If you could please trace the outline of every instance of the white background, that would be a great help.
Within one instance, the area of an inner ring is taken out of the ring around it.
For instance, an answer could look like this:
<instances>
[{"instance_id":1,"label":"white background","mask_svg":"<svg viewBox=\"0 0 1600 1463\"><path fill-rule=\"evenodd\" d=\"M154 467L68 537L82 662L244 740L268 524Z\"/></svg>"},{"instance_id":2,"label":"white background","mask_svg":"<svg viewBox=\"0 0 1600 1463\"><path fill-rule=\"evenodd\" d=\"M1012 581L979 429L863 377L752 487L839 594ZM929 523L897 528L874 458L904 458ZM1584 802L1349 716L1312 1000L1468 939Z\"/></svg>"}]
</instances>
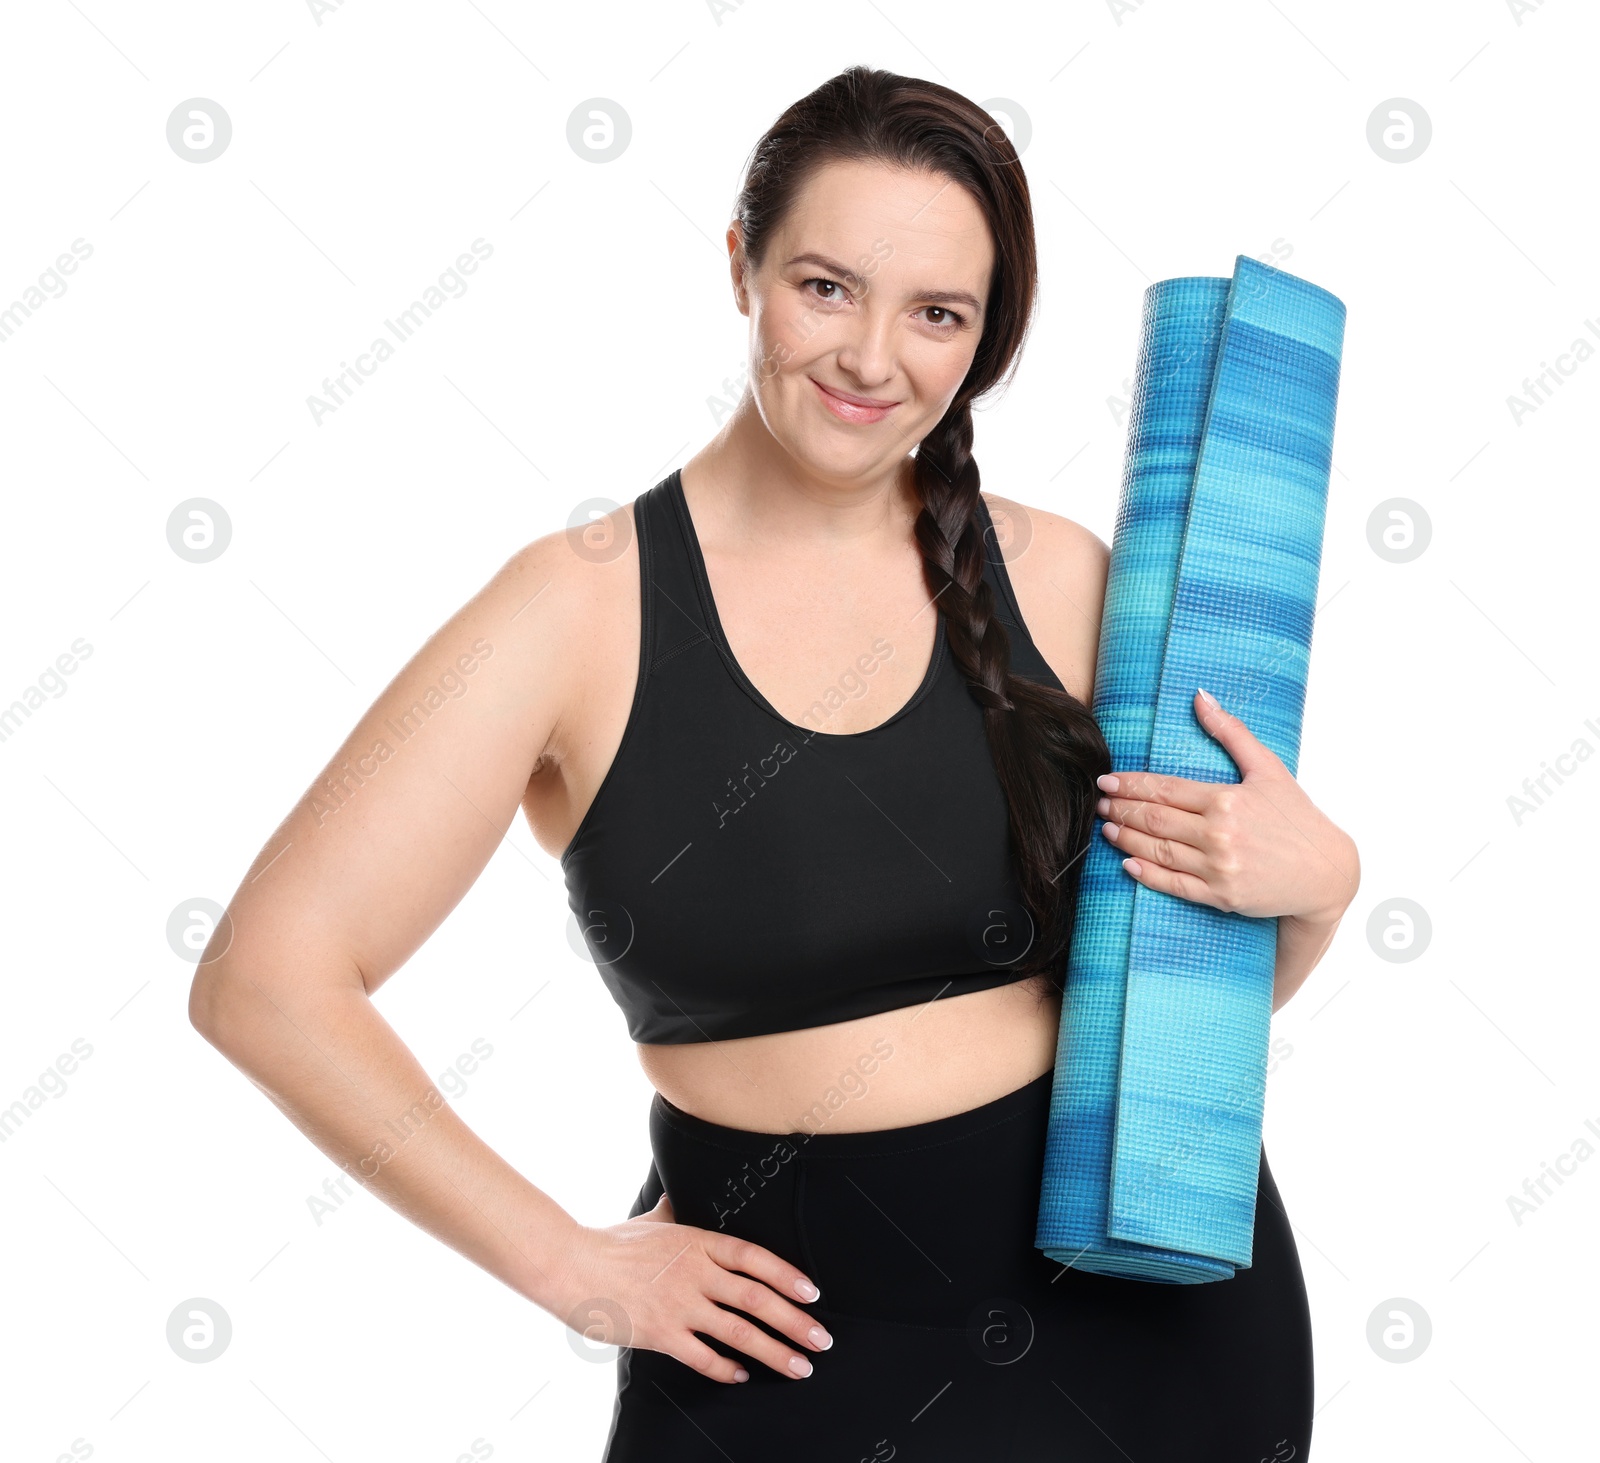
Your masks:
<instances>
[{"instance_id":1,"label":"white background","mask_svg":"<svg viewBox=\"0 0 1600 1463\"><path fill-rule=\"evenodd\" d=\"M1301 780L1362 847L1363 888L1329 956L1274 1024L1293 1051L1271 1075L1265 1143L1298 1239L1315 1318L1318 1459L1592 1457L1600 1161L1586 1159L1519 1224L1506 1201L1600 1123L1591 913L1600 765L1587 760L1518 825L1506 799L1580 738L1600 749L1600 688L1593 667L1596 359L1518 423L1506 401L1600 319L1594 228L1596 15L1576 0L1395 3L789 3L753 0L717 19L703 0L539 9L499 0L344 4L317 21L305 4L79 4L15 8L7 20L1 308L81 237L93 255L0 345L7 496L0 705L22 695L79 636L93 652L0 747L8 907L0 1107L81 1038L93 1054L3 1142L5 1457L138 1459L457 1459L479 1438L499 1457L597 1458L610 1419L614 1370L577 1357L560 1325L360 1191L316 1224L306 1201L337 1170L187 1024L190 966L167 943L168 916L196 898L225 903L255 852L392 673L522 543L562 527L584 499L630 500L701 446L746 348L720 242L747 149L787 103L855 61L943 81L1032 132L1024 150L1042 257L1041 312L1016 382L977 425L984 486L1112 533L1142 290L1170 275L1229 273L1237 253L1268 258L1340 295L1350 311ZM491 1144L586 1223L620 1220L647 1172L647 1085L597 972L571 949L561 876L518 818L480 882L377 1003L433 1073L483 1038L494 1048L455 1105ZM305 400L478 237L494 255L348 403L317 424ZM168 514L195 496L223 505L234 536L213 563L189 564L167 546ZM234 1326L227 1352L199 1366L168 1347L167 1316L192 1296L221 1305ZM1396 496L1421 504L1433 526L1426 553L1396 565L1369 546L1368 516ZM195 165L167 144L168 114L198 96L232 117L227 151ZM567 145L568 115L595 96L627 111L632 143L602 166ZM1368 145L1368 115L1399 96L1432 118L1427 151L1396 164ZM1397 896L1428 911L1432 943L1408 964L1379 958L1366 922ZM1395 1297L1432 1321L1427 1350L1401 1365L1368 1344L1368 1317Z\"/></svg>"}]
</instances>

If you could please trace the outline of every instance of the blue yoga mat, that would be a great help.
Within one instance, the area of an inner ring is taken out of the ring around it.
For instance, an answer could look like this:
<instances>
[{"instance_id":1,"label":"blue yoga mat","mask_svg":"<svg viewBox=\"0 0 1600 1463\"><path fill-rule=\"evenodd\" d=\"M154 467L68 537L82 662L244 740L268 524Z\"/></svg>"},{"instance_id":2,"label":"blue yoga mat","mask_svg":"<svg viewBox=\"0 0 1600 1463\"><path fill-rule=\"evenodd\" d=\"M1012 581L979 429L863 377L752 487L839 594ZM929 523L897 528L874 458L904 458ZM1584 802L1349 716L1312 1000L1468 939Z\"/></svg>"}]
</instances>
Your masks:
<instances>
[{"instance_id":1,"label":"blue yoga mat","mask_svg":"<svg viewBox=\"0 0 1600 1463\"><path fill-rule=\"evenodd\" d=\"M1144 770L1209 782L1238 782L1238 769L1195 718L1192 698L1202 685L1295 772L1322 544L1345 316L1340 300L1308 282L1240 255L1231 278L1178 278L1147 289L1121 500L1114 532L1092 710L1109 744L1114 771ZM1175 1284L1227 1279L1251 1262L1278 921L1230 914L1142 887L1124 871L1097 818L1083 866L1055 1065L1036 1246L1061 1264L1104 1274Z\"/></svg>"}]
</instances>

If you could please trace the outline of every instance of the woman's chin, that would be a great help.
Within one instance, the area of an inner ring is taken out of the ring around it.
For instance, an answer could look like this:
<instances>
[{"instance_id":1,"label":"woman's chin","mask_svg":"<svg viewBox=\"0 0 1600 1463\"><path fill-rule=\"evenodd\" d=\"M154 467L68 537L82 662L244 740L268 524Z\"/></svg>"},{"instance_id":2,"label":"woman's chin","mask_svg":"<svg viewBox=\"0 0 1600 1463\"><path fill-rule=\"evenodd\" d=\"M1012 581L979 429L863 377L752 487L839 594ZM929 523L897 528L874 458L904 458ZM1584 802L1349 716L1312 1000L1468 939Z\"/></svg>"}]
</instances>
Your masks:
<instances>
[{"instance_id":1,"label":"woman's chin","mask_svg":"<svg viewBox=\"0 0 1600 1463\"><path fill-rule=\"evenodd\" d=\"M904 453L896 450L884 451L889 445L881 439L868 440L863 430L831 419L819 422L806 422L800 430L779 438L798 463L817 476L830 479L868 479L876 472L888 467Z\"/></svg>"}]
</instances>

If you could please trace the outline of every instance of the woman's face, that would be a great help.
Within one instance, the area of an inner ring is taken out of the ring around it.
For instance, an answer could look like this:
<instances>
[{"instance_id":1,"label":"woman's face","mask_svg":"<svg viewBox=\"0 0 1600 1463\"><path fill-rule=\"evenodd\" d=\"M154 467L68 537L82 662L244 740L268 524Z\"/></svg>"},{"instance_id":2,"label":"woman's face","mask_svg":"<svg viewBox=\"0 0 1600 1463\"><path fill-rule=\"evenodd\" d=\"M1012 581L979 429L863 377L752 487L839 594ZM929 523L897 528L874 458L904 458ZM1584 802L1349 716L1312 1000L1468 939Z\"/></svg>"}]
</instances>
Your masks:
<instances>
[{"instance_id":1,"label":"woman's face","mask_svg":"<svg viewBox=\"0 0 1600 1463\"><path fill-rule=\"evenodd\" d=\"M873 477L893 468L938 422L967 374L981 337L994 252L988 226L977 204L963 188L943 175L894 169L877 162L843 161L821 166L803 187L782 226L772 233L760 270L746 270L742 247L732 261L740 309L751 318L751 382L757 408L773 437L817 476L844 481ZM739 243L738 224L730 228L730 243Z\"/></svg>"}]
</instances>

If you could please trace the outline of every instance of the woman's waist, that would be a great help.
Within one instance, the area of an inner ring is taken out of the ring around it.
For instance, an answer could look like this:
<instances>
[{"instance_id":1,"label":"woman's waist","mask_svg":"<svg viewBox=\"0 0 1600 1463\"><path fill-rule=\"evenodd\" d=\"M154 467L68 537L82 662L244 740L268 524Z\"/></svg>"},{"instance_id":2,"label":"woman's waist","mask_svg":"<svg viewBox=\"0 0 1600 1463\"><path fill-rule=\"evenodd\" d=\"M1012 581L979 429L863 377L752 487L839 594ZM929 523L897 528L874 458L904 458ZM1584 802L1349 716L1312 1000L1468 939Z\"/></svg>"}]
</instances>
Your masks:
<instances>
[{"instance_id":1,"label":"woman's waist","mask_svg":"<svg viewBox=\"0 0 1600 1463\"><path fill-rule=\"evenodd\" d=\"M1052 1082L1049 1070L994 1098L924 1122L851 1132L761 1133L712 1123L686 1113L658 1094L650 1110L650 1134L655 1163L678 1222L752 1241L796 1265L822 1289L819 1304L832 1314L960 1329L981 1301L1040 1294L1057 1269L1033 1245Z\"/></svg>"},{"instance_id":2,"label":"woman's waist","mask_svg":"<svg viewBox=\"0 0 1600 1463\"><path fill-rule=\"evenodd\" d=\"M753 1037L678 1045L639 1045L639 1060L649 1080L673 1110L719 1127L755 1134L846 1135L898 1129L956 1115L1009 1094L1053 1068L1061 998L1041 982L1031 979L842 1022Z\"/></svg>"}]
</instances>

